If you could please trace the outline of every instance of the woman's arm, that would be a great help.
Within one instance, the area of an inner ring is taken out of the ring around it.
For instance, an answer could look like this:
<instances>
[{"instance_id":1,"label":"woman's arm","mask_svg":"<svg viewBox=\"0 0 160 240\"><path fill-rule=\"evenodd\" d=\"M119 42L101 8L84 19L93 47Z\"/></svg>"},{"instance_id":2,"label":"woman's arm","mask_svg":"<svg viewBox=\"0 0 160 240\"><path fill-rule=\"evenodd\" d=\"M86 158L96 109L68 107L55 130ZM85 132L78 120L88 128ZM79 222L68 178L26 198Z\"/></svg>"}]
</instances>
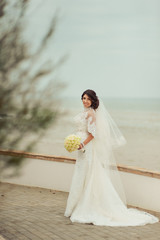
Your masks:
<instances>
[{"instance_id":1,"label":"woman's arm","mask_svg":"<svg viewBox=\"0 0 160 240\"><path fill-rule=\"evenodd\" d=\"M83 148L83 144L86 145L87 144L94 138L92 134L90 132L89 136L85 139L85 142L84 140L82 145L81 143L78 149L79 150Z\"/></svg>"}]
</instances>

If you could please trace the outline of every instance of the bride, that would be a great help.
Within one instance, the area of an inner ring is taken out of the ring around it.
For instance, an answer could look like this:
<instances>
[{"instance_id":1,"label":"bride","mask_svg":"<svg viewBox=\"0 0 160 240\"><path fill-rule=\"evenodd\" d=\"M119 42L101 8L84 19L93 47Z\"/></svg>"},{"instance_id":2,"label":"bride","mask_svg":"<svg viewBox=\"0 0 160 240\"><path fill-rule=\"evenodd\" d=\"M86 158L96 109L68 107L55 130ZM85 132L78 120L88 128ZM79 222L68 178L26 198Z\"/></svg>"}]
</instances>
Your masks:
<instances>
[{"instance_id":1,"label":"bride","mask_svg":"<svg viewBox=\"0 0 160 240\"><path fill-rule=\"evenodd\" d=\"M77 135L81 137L81 143L78 149L78 153L71 185L64 216L69 217L72 222L87 223L91 223L95 225L108 226L133 226L144 225L148 223L155 223L159 221L158 218L146 212L132 208L127 208L126 199L120 177L113 154L113 149L126 143L125 139L115 123L105 108L101 99L100 101L93 90L88 89L82 94L81 98L85 109L74 118L77 128L76 136Z\"/></svg>"}]
</instances>

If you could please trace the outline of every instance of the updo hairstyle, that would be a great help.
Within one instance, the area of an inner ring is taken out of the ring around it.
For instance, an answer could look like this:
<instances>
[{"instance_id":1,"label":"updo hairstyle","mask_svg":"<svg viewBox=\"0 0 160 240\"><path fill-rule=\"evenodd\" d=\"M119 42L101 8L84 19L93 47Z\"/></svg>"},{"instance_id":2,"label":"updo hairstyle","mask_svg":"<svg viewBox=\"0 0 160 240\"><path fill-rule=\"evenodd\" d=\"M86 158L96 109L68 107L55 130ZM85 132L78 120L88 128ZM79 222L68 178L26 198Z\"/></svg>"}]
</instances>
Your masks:
<instances>
[{"instance_id":1,"label":"updo hairstyle","mask_svg":"<svg viewBox=\"0 0 160 240\"><path fill-rule=\"evenodd\" d=\"M87 89L89 90L84 91L81 97L81 101L83 98L83 97L85 94L90 98L91 102L91 106L94 110L98 108L99 104L99 100L96 94L93 90Z\"/></svg>"}]
</instances>

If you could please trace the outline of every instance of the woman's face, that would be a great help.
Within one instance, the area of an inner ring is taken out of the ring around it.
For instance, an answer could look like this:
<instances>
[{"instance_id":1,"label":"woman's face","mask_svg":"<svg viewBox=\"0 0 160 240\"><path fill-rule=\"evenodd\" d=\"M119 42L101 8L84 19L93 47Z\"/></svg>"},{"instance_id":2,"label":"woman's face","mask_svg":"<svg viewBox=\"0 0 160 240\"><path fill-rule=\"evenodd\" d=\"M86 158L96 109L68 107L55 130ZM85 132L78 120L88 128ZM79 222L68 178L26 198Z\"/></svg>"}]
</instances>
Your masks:
<instances>
[{"instance_id":1,"label":"woman's face","mask_svg":"<svg viewBox=\"0 0 160 240\"><path fill-rule=\"evenodd\" d=\"M89 108L90 107L92 103L90 98L89 98L87 94L85 94L82 99L82 100L84 107Z\"/></svg>"}]
</instances>

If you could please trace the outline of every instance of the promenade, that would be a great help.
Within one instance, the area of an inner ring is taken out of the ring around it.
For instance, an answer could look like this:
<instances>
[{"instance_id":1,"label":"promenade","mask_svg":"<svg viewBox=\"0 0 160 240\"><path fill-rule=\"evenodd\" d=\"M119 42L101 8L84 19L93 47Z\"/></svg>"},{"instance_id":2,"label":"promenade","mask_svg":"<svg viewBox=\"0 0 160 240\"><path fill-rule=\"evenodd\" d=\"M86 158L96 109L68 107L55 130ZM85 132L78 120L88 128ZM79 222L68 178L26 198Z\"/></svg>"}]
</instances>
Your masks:
<instances>
[{"instance_id":1,"label":"promenade","mask_svg":"<svg viewBox=\"0 0 160 240\"><path fill-rule=\"evenodd\" d=\"M64 217L64 214L68 193L36 187L29 187L4 183L0 183L0 240L4 239L9 240L137 240L143 239L148 240L160 240L160 222L153 224L148 224L144 226L130 227L112 227L96 226L89 224L72 223L69 218ZM149 212L160 218L160 213L148 211Z\"/></svg>"}]
</instances>

